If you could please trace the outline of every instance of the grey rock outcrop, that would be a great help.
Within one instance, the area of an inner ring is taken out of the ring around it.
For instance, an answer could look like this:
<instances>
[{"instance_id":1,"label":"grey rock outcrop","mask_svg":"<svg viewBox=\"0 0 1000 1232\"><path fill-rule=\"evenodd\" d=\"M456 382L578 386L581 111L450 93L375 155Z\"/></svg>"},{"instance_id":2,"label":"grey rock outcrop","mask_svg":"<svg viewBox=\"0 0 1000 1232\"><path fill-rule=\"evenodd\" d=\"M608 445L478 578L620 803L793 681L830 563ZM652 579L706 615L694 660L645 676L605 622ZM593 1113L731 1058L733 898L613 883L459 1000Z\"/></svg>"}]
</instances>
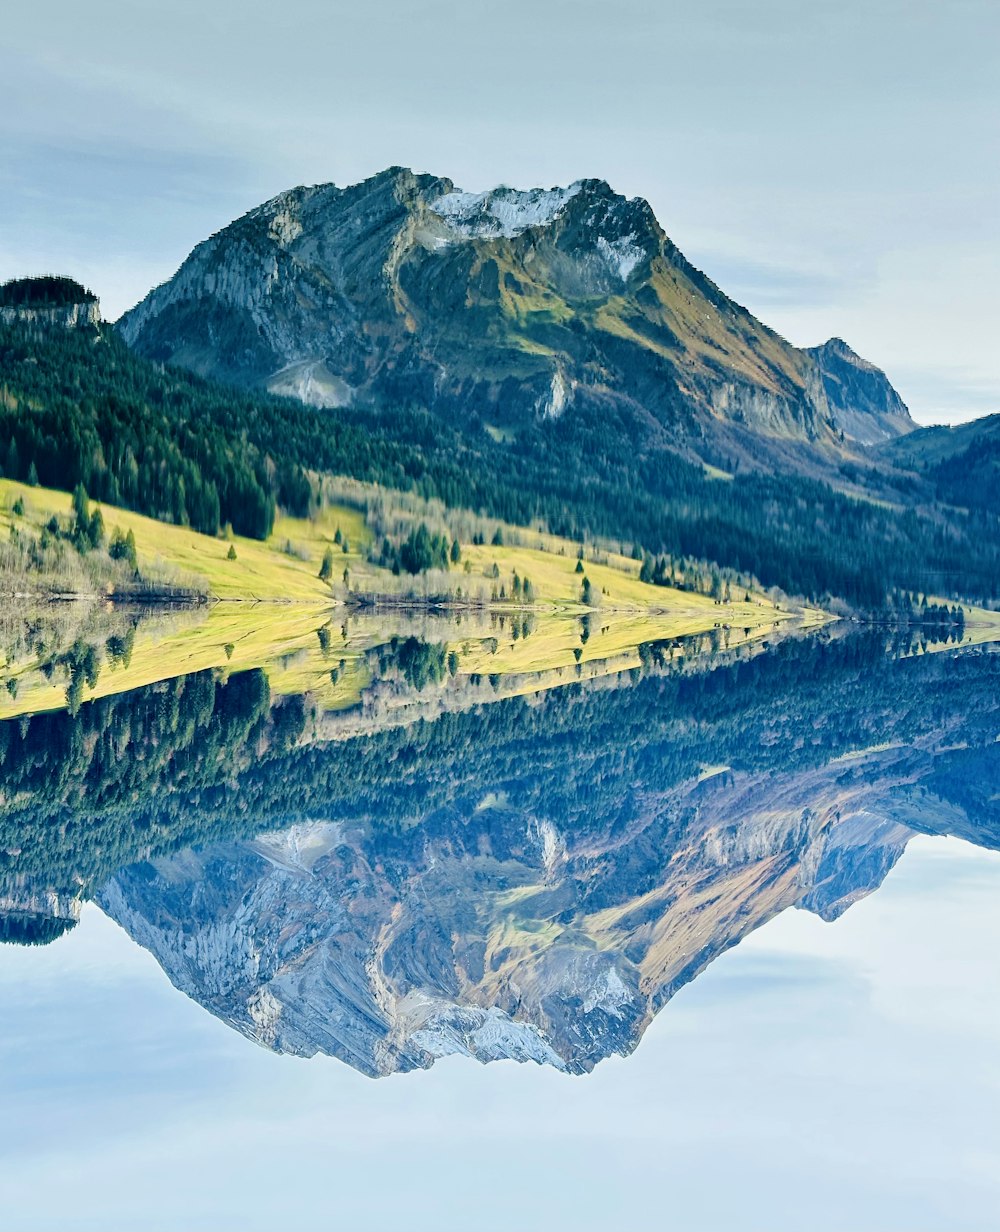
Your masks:
<instances>
[{"instance_id":1,"label":"grey rock outcrop","mask_svg":"<svg viewBox=\"0 0 1000 1232\"><path fill-rule=\"evenodd\" d=\"M832 338L825 343L808 351L819 366L824 392L836 426L845 436L863 446L877 445L914 431L916 427L905 404L882 370L858 355L840 338Z\"/></svg>"},{"instance_id":2,"label":"grey rock outcrop","mask_svg":"<svg viewBox=\"0 0 1000 1232\"><path fill-rule=\"evenodd\" d=\"M71 304L32 307L24 306L0 306L0 323L7 325L20 324L42 329L67 329L88 326L98 326L101 322L100 302L95 299Z\"/></svg>"}]
</instances>

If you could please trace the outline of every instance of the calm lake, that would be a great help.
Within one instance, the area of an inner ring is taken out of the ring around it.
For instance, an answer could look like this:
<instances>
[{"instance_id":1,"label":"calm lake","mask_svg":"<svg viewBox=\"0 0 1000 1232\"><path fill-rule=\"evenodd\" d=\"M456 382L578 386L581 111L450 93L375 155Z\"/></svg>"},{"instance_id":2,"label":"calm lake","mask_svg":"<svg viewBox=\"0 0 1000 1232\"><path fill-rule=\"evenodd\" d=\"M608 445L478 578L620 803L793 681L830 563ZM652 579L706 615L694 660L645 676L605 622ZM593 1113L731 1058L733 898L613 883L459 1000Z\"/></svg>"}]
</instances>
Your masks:
<instances>
[{"instance_id":1,"label":"calm lake","mask_svg":"<svg viewBox=\"0 0 1000 1232\"><path fill-rule=\"evenodd\" d=\"M30 667L6 691L0 724L0 1207L11 1230L127 1230L321 1228L439 1230L663 1227L951 1232L994 1227L1000 1203L1000 662L997 648L836 624L799 635L640 639L592 622L387 615L312 617L287 610L240 631L169 617L60 628L8 620L3 636ZM284 622L288 640L249 650L265 621Z\"/></svg>"}]
</instances>

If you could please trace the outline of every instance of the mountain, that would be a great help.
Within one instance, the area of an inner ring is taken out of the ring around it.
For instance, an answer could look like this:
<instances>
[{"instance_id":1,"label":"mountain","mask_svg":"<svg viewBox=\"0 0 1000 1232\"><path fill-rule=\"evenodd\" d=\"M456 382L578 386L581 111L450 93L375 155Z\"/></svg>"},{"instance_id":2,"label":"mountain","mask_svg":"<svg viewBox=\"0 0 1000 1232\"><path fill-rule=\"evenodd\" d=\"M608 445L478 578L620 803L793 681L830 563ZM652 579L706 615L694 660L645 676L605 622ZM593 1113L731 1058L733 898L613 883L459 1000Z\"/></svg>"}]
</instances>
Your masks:
<instances>
[{"instance_id":1,"label":"mountain","mask_svg":"<svg viewBox=\"0 0 1000 1232\"><path fill-rule=\"evenodd\" d=\"M807 350L818 364L828 404L840 431L861 445L873 445L902 436L915 430L915 425L906 406L882 370L859 356L840 338L831 338L824 345Z\"/></svg>"},{"instance_id":2,"label":"mountain","mask_svg":"<svg viewBox=\"0 0 1000 1232\"><path fill-rule=\"evenodd\" d=\"M940 426L921 429L885 445L879 451L880 456L894 465L913 469L930 486L936 500L949 505L1000 514L1000 413L951 427Z\"/></svg>"},{"instance_id":3,"label":"mountain","mask_svg":"<svg viewBox=\"0 0 1000 1232\"><path fill-rule=\"evenodd\" d=\"M99 895L100 906L158 961L175 986L257 1044L296 1056L332 1055L374 1078L425 1066L454 1053L484 1061L532 1061L583 1074L609 1055L632 1053L656 1013L717 957L786 908L801 907L831 921L881 884L917 830L995 843L985 801L954 802L953 782L967 769L942 729L912 746L875 749L822 765L758 774L727 768L669 785L655 759L646 762L642 780L618 782L625 806L607 829L591 816L581 828L560 818L558 804L539 794L527 808L486 782L444 807L409 814L398 829L373 816L304 823L242 843L216 844L119 872ZM993 743L979 746L976 781L987 796L998 780L1000 760Z\"/></svg>"},{"instance_id":4,"label":"mountain","mask_svg":"<svg viewBox=\"0 0 1000 1232\"><path fill-rule=\"evenodd\" d=\"M621 423L635 449L667 445L707 461L744 457L758 460L792 441L836 452L840 432L859 441L882 438L887 422L905 431L906 408L876 370L833 341L813 354L793 347L732 300L687 261L661 228L647 202L618 195L602 180L583 180L564 188L461 193L448 179L392 168L348 189L329 184L295 188L258 207L198 246L171 280L156 289L118 322L123 338L143 355L233 383L258 386L328 408L370 402L433 407L453 422L507 435L534 421L560 418L588 407Z\"/></svg>"},{"instance_id":5,"label":"mountain","mask_svg":"<svg viewBox=\"0 0 1000 1232\"><path fill-rule=\"evenodd\" d=\"M836 793L840 818L781 776L763 783L739 779L701 789L692 784L678 801L650 800L628 835L584 840L541 819L486 801L478 811L427 821L419 843L372 838L354 826L318 822L235 844L179 854L119 873L100 893L100 906L159 961L174 985L251 1040L277 1051L303 1056L331 1054L373 1078L427 1066L446 1054L536 1062L574 1073L588 1072L605 1056L632 1053L656 1012L711 961L782 910L815 900L829 919L878 886L914 832L873 812L850 813L845 793ZM722 810L735 803L746 810L735 823Z\"/></svg>"},{"instance_id":6,"label":"mountain","mask_svg":"<svg viewBox=\"0 0 1000 1232\"><path fill-rule=\"evenodd\" d=\"M882 376L838 342L809 353L790 346L693 269L666 237L645 202L618 197L602 181L582 181L565 189L464 194L445 181L396 169L346 190L327 185L283 194L200 245L175 277L112 327L41 332L20 320L0 321L0 460L5 476L70 490L82 482L93 497L212 533L229 522L240 533L266 539L277 511L307 514L325 473L584 541L600 538L632 552L705 562L823 604L834 596L861 612L908 604L915 593L990 603L1000 594L1000 543L987 466L978 490L949 479L938 489L907 456L862 443L908 427L905 409Z\"/></svg>"}]
</instances>

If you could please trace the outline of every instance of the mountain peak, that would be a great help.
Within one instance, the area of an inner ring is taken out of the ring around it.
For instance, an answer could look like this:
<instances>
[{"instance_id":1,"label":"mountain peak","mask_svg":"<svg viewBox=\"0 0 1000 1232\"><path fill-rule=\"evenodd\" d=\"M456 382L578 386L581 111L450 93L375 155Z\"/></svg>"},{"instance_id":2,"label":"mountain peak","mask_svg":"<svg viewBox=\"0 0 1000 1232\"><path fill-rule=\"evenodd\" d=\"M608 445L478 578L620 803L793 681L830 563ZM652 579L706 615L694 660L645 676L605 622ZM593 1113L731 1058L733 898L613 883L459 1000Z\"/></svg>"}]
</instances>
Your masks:
<instances>
[{"instance_id":1,"label":"mountain peak","mask_svg":"<svg viewBox=\"0 0 1000 1232\"><path fill-rule=\"evenodd\" d=\"M430 209L445 220L448 225L464 235L488 238L503 237L512 239L532 227L548 225L557 217L568 203L584 186L581 180L565 188L518 190L504 185L478 194L454 190L447 192L431 203Z\"/></svg>"},{"instance_id":2,"label":"mountain peak","mask_svg":"<svg viewBox=\"0 0 1000 1232\"><path fill-rule=\"evenodd\" d=\"M394 166L348 188L327 184L282 193L198 246L172 280L154 291L119 322L124 339L147 357L243 385L258 385L325 407L361 402L423 403L461 421L471 416L513 433L539 419L616 407L634 448L680 448L693 456L752 457L752 435L834 444L829 412L812 360L774 334L696 271L669 241L646 200L618 195L604 179L579 179L564 187L464 191L446 178Z\"/></svg>"},{"instance_id":3,"label":"mountain peak","mask_svg":"<svg viewBox=\"0 0 1000 1232\"><path fill-rule=\"evenodd\" d=\"M905 404L882 370L858 354L841 338L835 336L809 351L819 366L825 393L837 427L846 436L865 446L881 443L909 432L916 427Z\"/></svg>"}]
</instances>

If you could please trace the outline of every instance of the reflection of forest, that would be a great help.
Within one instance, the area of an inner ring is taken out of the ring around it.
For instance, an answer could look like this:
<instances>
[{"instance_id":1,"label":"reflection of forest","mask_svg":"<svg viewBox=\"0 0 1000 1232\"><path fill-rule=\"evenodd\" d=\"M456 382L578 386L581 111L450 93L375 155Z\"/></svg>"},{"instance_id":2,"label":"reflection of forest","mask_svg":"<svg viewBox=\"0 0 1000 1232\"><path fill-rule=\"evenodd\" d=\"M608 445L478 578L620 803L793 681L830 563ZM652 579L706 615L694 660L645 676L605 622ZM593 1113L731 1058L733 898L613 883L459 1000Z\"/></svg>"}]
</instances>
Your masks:
<instances>
[{"instance_id":1,"label":"reflection of forest","mask_svg":"<svg viewBox=\"0 0 1000 1232\"><path fill-rule=\"evenodd\" d=\"M488 701L634 670L646 671L748 646L762 647L789 636L816 634L820 626L811 617L749 627L727 623L730 613L722 609L712 629L674 613L591 613L471 610L362 612L323 605L289 607L221 604L211 608L118 607L94 600L16 607L0 604L0 720L66 707L73 715L84 702L206 669L234 672L263 668L275 694L308 693L313 708L337 719L323 724L323 735L353 734ZM918 624L898 625L886 636L893 653L901 654L963 642L963 626L935 621L935 608L925 608ZM350 724L341 722L345 710L360 709ZM965 640L982 640L977 627Z\"/></svg>"},{"instance_id":2,"label":"reflection of forest","mask_svg":"<svg viewBox=\"0 0 1000 1232\"><path fill-rule=\"evenodd\" d=\"M987 650L906 658L881 635L866 633L844 638L786 641L755 657L720 657L699 670L689 654L672 665L677 646L647 646L643 667L598 687L572 684L547 694L503 700L353 739L317 740L318 719L303 696L273 696L263 671L238 673L226 679L209 671L83 704L76 713L58 712L0 724L0 864L5 910L51 892L70 899L91 894L121 867L179 847L272 830L314 818L368 818L373 834L413 826L440 810L496 792L514 807L577 833L608 833L641 815L643 796L699 779L707 767L726 767L726 774L798 773L872 746L896 745L922 751L918 777L971 814L970 836L989 844L997 832L996 803L975 785L992 772L1000 656ZM370 652L377 669L415 689L447 678L448 658L441 647L399 638ZM969 747L942 758L934 750L960 740Z\"/></svg>"}]
</instances>

